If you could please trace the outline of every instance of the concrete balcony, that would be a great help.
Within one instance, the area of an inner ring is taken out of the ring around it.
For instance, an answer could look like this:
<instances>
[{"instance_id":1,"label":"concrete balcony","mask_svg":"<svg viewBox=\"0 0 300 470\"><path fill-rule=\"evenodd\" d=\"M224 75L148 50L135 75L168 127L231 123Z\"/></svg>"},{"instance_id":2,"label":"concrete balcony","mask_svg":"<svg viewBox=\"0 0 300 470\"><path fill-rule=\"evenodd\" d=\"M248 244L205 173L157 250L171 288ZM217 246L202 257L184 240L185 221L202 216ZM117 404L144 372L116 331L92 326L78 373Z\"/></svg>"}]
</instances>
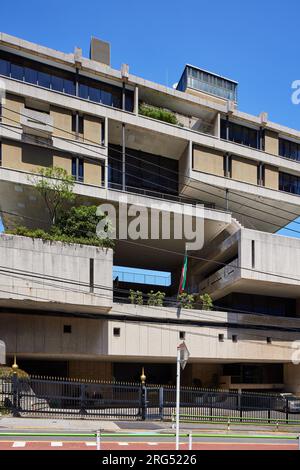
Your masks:
<instances>
[{"instance_id":1,"label":"concrete balcony","mask_svg":"<svg viewBox=\"0 0 300 470\"><path fill-rule=\"evenodd\" d=\"M219 288L225 288L227 285L232 283L240 277L239 261L237 257L236 259L213 274L202 281L199 286L199 292L202 293L207 292L205 293L210 293L214 291L216 285Z\"/></svg>"},{"instance_id":2,"label":"concrete balcony","mask_svg":"<svg viewBox=\"0 0 300 470\"><path fill-rule=\"evenodd\" d=\"M105 249L96 247L45 241L38 239L2 234L0 238L0 256L1 260L0 281L0 309L27 310L42 310L42 314L48 311L63 312L93 313L106 312L111 309L113 300L112 285L112 267L113 253L111 249Z\"/></svg>"},{"instance_id":3,"label":"concrete balcony","mask_svg":"<svg viewBox=\"0 0 300 470\"><path fill-rule=\"evenodd\" d=\"M21 125L25 133L38 136L45 137L45 134L48 134L49 138L53 132L53 118L49 114L25 108L20 118Z\"/></svg>"}]
</instances>

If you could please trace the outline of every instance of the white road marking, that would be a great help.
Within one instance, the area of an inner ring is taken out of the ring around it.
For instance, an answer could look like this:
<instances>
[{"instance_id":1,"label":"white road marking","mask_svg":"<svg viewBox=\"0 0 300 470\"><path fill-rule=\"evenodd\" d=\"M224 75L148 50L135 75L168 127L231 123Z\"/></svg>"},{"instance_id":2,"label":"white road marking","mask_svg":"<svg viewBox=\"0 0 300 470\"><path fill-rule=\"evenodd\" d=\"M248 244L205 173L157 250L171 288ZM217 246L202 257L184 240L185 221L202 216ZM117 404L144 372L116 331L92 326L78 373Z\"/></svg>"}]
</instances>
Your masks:
<instances>
[{"instance_id":1,"label":"white road marking","mask_svg":"<svg viewBox=\"0 0 300 470\"><path fill-rule=\"evenodd\" d=\"M126 442L119 442L118 445L121 446L127 446L130 445Z\"/></svg>"},{"instance_id":2,"label":"white road marking","mask_svg":"<svg viewBox=\"0 0 300 470\"><path fill-rule=\"evenodd\" d=\"M52 441L51 443L51 447L62 447L63 445L63 443L58 441Z\"/></svg>"},{"instance_id":3,"label":"white road marking","mask_svg":"<svg viewBox=\"0 0 300 470\"><path fill-rule=\"evenodd\" d=\"M91 442L87 441L86 443L85 441L86 446L95 446L98 445L94 442Z\"/></svg>"},{"instance_id":4,"label":"white road marking","mask_svg":"<svg viewBox=\"0 0 300 470\"><path fill-rule=\"evenodd\" d=\"M26 441L15 441L14 443L13 441L12 447L25 447L26 445Z\"/></svg>"},{"instance_id":5,"label":"white road marking","mask_svg":"<svg viewBox=\"0 0 300 470\"><path fill-rule=\"evenodd\" d=\"M148 442L147 444L150 446L155 446L159 444L156 442Z\"/></svg>"}]
</instances>

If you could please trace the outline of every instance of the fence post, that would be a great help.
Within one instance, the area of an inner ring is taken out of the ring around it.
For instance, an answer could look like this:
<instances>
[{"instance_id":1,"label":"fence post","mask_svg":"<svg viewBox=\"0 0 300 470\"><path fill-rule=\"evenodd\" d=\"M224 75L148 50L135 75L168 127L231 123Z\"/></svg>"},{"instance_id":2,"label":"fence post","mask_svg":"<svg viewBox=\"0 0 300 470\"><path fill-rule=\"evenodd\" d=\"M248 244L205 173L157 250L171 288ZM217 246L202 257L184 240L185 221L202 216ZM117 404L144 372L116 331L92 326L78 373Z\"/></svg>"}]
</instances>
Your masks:
<instances>
[{"instance_id":1,"label":"fence post","mask_svg":"<svg viewBox=\"0 0 300 470\"><path fill-rule=\"evenodd\" d=\"M17 375L15 371L13 374L12 381L12 393L13 403L12 401L13 409L13 416L16 417L20 417L19 408L19 380Z\"/></svg>"},{"instance_id":2,"label":"fence post","mask_svg":"<svg viewBox=\"0 0 300 470\"><path fill-rule=\"evenodd\" d=\"M85 401L86 395L86 388L85 384L81 384L80 389L80 414L86 414L86 405Z\"/></svg>"},{"instance_id":3,"label":"fence post","mask_svg":"<svg viewBox=\"0 0 300 470\"><path fill-rule=\"evenodd\" d=\"M289 402L287 398L285 399L286 403L285 408L286 406L286 424L288 424L289 420Z\"/></svg>"},{"instance_id":4,"label":"fence post","mask_svg":"<svg viewBox=\"0 0 300 470\"><path fill-rule=\"evenodd\" d=\"M243 415L242 400L242 390L240 389L238 389L238 407L240 418L240 422L242 422Z\"/></svg>"},{"instance_id":5,"label":"fence post","mask_svg":"<svg viewBox=\"0 0 300 470\"><path fill-rule=\"evenodd\" d=\"M163 420L164 416L164 389L165 388L161 387L159 389L159 415L161 420Z\"/></svg>"},{"instance_id":6,"label":"fence post","mask_svg":"<svg viewBox=\"0 0 300 470\"><path fill-rule=\"evenodd\" d=\"M143 385L141 387L141 418L144 422L146 420L147 410L147 392L146 387L147 386Z\"/></svg>"},{"instance_id":7,"label":"fence post","mask_svg":"<svg viewBox=\"0 0 300 470\"><path fill-rule=\"evenodd\" d=\"M188 436L189 438L189 450L192 450L192 432L190 432Z\"/></svg>"},{"instance_id":8,"label":"fence post","mask_svg":"<svg viewBox=\"0 0 300 470\"><path fill-rule=\"evenodd\" d=\"M99 430L97 430L96 435L96 448L97 450L101 450L101 431Z\"/></svg>"}]
</instances>

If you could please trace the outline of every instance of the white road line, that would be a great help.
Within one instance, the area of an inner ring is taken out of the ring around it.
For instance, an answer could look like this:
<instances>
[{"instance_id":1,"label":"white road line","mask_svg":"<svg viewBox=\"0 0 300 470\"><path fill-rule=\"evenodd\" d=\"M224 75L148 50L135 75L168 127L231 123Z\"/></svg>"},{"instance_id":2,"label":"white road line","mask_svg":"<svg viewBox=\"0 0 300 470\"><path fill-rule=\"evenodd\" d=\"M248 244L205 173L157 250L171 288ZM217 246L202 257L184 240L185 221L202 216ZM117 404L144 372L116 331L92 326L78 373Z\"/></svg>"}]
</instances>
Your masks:
<instances>
[{"instance_id":1,"label":"white road line","mask_svg":"<svg viewBox=\"0 0 300 470\"><path fill-rule=\"evenodd\" d=\"M130 445L126 442L118 442L118 445L121 446L127 446Z\"/></svg>"},{"instance_id":2,"label":"white road line","mask_svg":"<svg viewBox=\"0 0 300 470\"><path fill-rule=\"evenodd\" d=\"M85 445L88 446L94 446L98 445L94 442L90 442L89 441L85 442Z\"/></svg>"},{"instance_id":3,"label":"white road line","mask_svg":"<svg viewBox=\"0 0 300 470\"><path fill-rule=\"evenodd\" d=\"M155 446L159 444L156 442L148 442L147 444L150 446Z\"/></svg>"},{"instance_id":4,"label":"white road line","mask_svg":"<svg viewBox=\"0 0 300 470\"><path fill-rule=\"evenodd\" d=\"M15 441L14 443L13 441L12 447L25 447L26 445L26 441Z\"/></svg>"},{"instance_id":5,"label":"white road line","mask_svg":"<svg viewBox=\"0 0 300 470\"><path fill-rule=\"evenodd\" d=\"M51 447L62 447L63 445L63 443L58 441L52 441L51 443Z\"/></svg>"}]
</instances>

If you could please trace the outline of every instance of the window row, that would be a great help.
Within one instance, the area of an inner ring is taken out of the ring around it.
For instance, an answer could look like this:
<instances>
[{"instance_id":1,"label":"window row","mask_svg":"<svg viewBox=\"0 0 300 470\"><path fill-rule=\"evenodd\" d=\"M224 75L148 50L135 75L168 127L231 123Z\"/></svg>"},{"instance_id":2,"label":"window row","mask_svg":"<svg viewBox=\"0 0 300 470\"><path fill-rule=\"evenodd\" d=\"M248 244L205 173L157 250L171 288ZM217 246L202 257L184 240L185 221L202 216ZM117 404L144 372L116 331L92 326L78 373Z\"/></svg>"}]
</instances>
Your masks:
<instances>
[{"instance_id":1,"label":"window row","mask_svg":"<svg viewBox=\"0 0 300 470\"><path fill-rule=\"evenodd\" d=\"M280 172L279 175L279 190L287 192L294 194L300 195L300 177L290 174Z\"/></svg>"},{"instance_id":2,"label":"window row","mask_svg":"<svg viewBox=\"0 0 300 470\"><path fill-rule=\"evenodd\" d=\"M75 96L98 103L118 108L123 108L123 93L122 88L95 80L82 77L78 77L74 74L27 59L0 51L0 74L17 80L36 85L52 90ZM125 110L133 112L133 92L129 90L125 90Z\"/></svg>"},{"instance_id":3,"label":"window row","mask_svg":"<svg viewBox=\"0 0 300 470\"><path fill-rule=\"evenodd\" d=\"M178 195L178 161L164 157L154 155L131 149L126 149L126 162L125 160L126 184L128 188L139 190L139 189L168 194ZM109 172L108 176L111 187L122 188L122 178L123 174L122 167L122 148L117 146L110 146L109 153Z\"/></svg>"},{"instance_id":4,"label":"window row","mask_svg":"<svg viewBox=\"0 0 300 470\"><path fill-rule=\"evenodd\" d=\"M296 143L283 139L279 139L279 155L283 157L291 159L300 161L300 145Z\"/></svg>"},{"instance_id":5,"label":"window row","mask_svg":"<svg viewBox=\"0 0 300 470\"><path fill-rule=\"evenodd\" d=\"M244 126L222 119L221 122L221 138L227 140L247 146L254 148L259 149L260 145L259 138L259 131L248 127Z\"/></svg>"}]
</instances>

